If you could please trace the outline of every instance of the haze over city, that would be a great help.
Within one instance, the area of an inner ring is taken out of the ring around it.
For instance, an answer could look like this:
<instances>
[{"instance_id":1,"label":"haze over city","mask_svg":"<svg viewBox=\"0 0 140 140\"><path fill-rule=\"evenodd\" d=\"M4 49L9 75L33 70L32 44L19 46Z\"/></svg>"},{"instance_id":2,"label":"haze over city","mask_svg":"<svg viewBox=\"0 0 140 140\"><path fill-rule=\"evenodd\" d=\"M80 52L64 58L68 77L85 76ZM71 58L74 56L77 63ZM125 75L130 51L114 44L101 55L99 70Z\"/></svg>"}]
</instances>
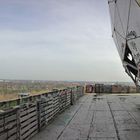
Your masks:
<instances>
[{"instance_id":1,"label":"haze over city","mask_svg":"<svg viewBox=\"0 0 140 140\"><path fill-rule=\"evenodd\" d=\"M0 0L0 20L1 18L0 27L0 63L1 67L0 72L0 79L13 79L60 80L82 80L105 81L131 81L125 72L121 63L121 61L113 41L112 37L109 12L107 0L101 0L103 1L95 0L47 0L6 0L4 1Z\"/></svg>"}]
</instances>

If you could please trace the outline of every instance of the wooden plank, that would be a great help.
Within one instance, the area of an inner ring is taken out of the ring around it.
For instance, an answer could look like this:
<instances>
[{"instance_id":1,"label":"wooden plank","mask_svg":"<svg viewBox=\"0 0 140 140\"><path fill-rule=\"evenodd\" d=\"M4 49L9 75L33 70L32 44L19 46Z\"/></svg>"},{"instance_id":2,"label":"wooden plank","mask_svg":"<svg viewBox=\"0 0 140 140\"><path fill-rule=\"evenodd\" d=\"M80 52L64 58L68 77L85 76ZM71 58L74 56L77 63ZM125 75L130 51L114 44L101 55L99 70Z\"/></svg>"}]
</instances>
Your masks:
<instances>
[{"instance_id":1,"label":"wooden plank","mask_svg":"<svg viewBox=\"0 0 140 140\"><path fill-rule=\"evenodd\" d=\"M30 139L31 138L36 134L38 133L38 130L33 131L30 135Z\"/></svg>"},{"instance_id":2,"label":"wooden plank","mask_svg":"<svg viewBox=\"0 0 140 140\"><path fill-rule=\"evenodd\" d=\"M59 108L60 107L58 103L57 105L56 105L52 108Z\"/></svg>"},{"instance_id":3,"label":"wooden plank","mask_svg":"<svg viewBox=\"0 0 140 140\"><path fill-rule=\"evenodd\" d=\"M54 107L58 106L59 108L60 104L58 103L54 104L53 107Z\"/></svg>"},{"instance_id":4,"label":"wooden plank","mask_svg":"<svg viewBox=\"0 0 140 140\"><path fill-rule=\"evenodd\" d=\"M21 129L21 135L25 135L23 134L29 132L27 131L32 131L32 129L30 129L35 127L37 130L38 127L37 126L38 122L36 121L33 122L29 124L25 127Z\"/></svg>"},{"instance_id":5,"label":"wooden plank","mask_svg":"<svg viewBox=\"0 0 140 140\"><path fill-rule=\"evenodd\" d=\"M24 112L26 113L22 112L24 115L20 115L21 118L23 118L28 115L33 114L31 113L37 112L37 109L34 109L34 110L30 112L26 111ZM21 113L21 112L20 111L20 113Z\"/></svg>"},{"instance_id":6,"label":"wooden plank","mask_svg":"<svg viewBox=\"0 0 140 140\"><path fill-rule=\"evenodd\" d=\"M47 115L47 120L49 118L53 118L53 112Z\"/></svg>"},{"instance_id":7,"label":"wooden plank","mask_svg":"<svg viewBox=\"0 0 140 140\"><path fill-rule=\"evenodd\" d=\"M18 140L17 135L18 134L15 134L9 137L8 136L8 140Z\"/></svg>"},{"instance_id":8,"label":"wooden plank","mask_svg":"<svg viewBox=\"0 0 140 140\"><path fill-rule=\"evenodd\" d=\"M35 108L36 108L36 104L31 104L24 106L19 109L24 111L28 110L30 113L34 107ZM30 110L31 110L31 111L30 112Z\"/></svg>"},{"instance_id":9,"label":"wooden plank","mask_svg":"<svg viewBox=\"0 0 140 140\"><path fill-rule=\"evenodd\" d=\"M53 112L51 112L47 114L46 116L48 119L48 116L52 116L53 114Z\"/></svg>"},{"instance_id":10,"label":"wooden plank","mask_svg":"<svg viewBox=\"0 0 140 140\"><path fill-rule=\"evenodd\" d=\"M43 106L47 105L47 101L45 102L40 102L40 105Z\"/></svg>"},{"instance_id":11,"label":"wooden plank","mask_svg":"<svg viewBox=\"0 0 140 140\"><path fill-rule=\"evenodd\" d=\"M12 122L7 125L5 123L5 128L9 130L12 129L12 128L17 126L17 122L15 121Z\"/></svg>"},{"instance_id":12,"label":"wooden plank","mask_svg":"<svg viewBox=\"0 0 140 140\"><path fill-rule=\"evenodd\" d=\"M3 125L2 127L1 125L0 130L0 134L3 133L4 129L5 130Z\"/></svg>"},{"instance_id":13,"label":"wooden plank","mask_svg":"<svg viewBox=\"0 0 140 140\"><path fill-rule=\"evenodd\" d=\"M43 104L40 105L40 109L43 108L45 108L47 105L47 103L45 104L41 105Z\"/></svg>"},{"instance_id":14,"label":"wooden plank","mask_svg":"<svg viewBox=\"0 0 140 140\"><path fill-rule=\"evenodd\" d=\"M0 134L0 140L6 140L7 138L7 133L4 133Z\"/></svg>"},{"instance_id":15,"label":"wooden plank","mask_svg":"<svg viewBox=\"0 0 140 140\"><path fill-rule=\"evenodd\" d=\"M53 106L53 104L49 105L47 105L46 108L54 107Z\"/></svg>"},{"instance_id":16,"label":"wooden plank","mask_svg":"<svg viewBox=\"0 0 140 140\"><path fill-rule=\"evenodd\" d=\"M33 112L21 118L20 119L20 123L23 123L27 121L28 120L32 119L37 118L37 112Z\"/></svg>"},{"instance_id":17,"label":"wooden plank","mask_svg":"<svg viewBox=\"0 0 140 140\"><path fill-rule=\"evenodd\" d=\"M44 119L40 120L40 126L46 125L47 122L45 117Z\"/></svg>"},{"instance_id":18,"label":"wooden plank","mask_svg":"<svg viewBox=\"0 0 140 140\"><path fill-rule=\"evenodd\" d=\"M40 117L43 117L47 115L47 112L43 112L45 113L40 113Z\"/></svg>"},{"instance_id":19,"label":"wooden plank","mask_svg":"<svg viewBox=\"0 0 140 140\"><path fill-rule=\"evenodd\" d=\"M54 107L54 111L55 110L59 109L59 107Z\"/></svg>"},{"instance_id":20,"label":"wooden plank","mask_svg":"<svg viewBox=\"0 0 140 140\"><path fill-rule=\"evenodd\" d=\"M0 118L0 127L3 125L4 121L4 119L2 118ZM2 117L3 117L3 116L2 115Z\"/></svg>"},{"instance_id":21,"label":"wooden plank","mask_svg":"<svg viewBox=\"0 0 140 140\"><path fill-rule=\"evenodd\" d=\"M27 104L23 106L20 108L23 110L28 110L33 108L36 107L36 104Z\"/></svg>"},{"instance_id":22,"label":"wooden plank","mask_svg":"<svg viewBox=\"0 0 140 140\"><path fill-rule=\"evenodd\" d=\"M15 114L10 115L12 116L5 117L5 124L7 124L13 121L17 120L17 115Z\"/></svg>"},{"instance_id":23,"label":"wooden plank","mask_svg":"<svg viewBox=\"0 0 140 140\"><path fill-rule=\"evenodd\" d=\"M47 110L47 113L49 113L53 111L53 108L49 108L51 109Z\"/></svg>"},{"instance_id":24,"label":"wooden plank","mask_svg":"<svg viewBox=\"0 0 140 140\"><path fill-rule=\"evenodd\" d=\"M28 115L26 120L26 117L22 118L21 123L20 121L21 125L23 125L30 121L30 120L35 121L33 120L37 120L37 116L33 116L29 118Z\"/></svg>"},{"instance_id":25,"label":"wooden plank","mask_svg":"<svg viewBox=\"0 0 140 140\"><path fill-rule=\"evenodd\" d=\"M27 132L21 135L21 140L23 140L28 137L30 138L30 135L34 133L32 132L36 132L37 134L37 127L32 127L34 126L30 127L31 129L29 131L29 129L26 131Z\"/></svg>"},{"instance_id":26,"label":"wooden plank","mask_svg":"<svg viewBox=\"0 0 140 140\"><path fill-rule=\"evenodd\" d=\"M21 123L21 129L22 129L27 126L31 124L32 122L36 121L37 123L37 117L34 117L29 119L23 123Z\"/></svg>"},{"instance_id":27,"label":"wooden plank","mask_svg":"<svg viewBox=\"0 0 140 140\"><path fill-rule=\"evenodd\" d=\"M51 106L53 103L52 101L51 103L47 103L47 106Z\"/></svg>"},{"instance_id":28,"label":"wooden plank","mask_svg":"<svg viewBox=\"0 0 140 140\"><path fill-rule=\"evenodd\" d=\"M20 117L20 121L21 123L25 121L30 119L30 118L34 119L32 118L37 118L37 111L31 113L26 115L27 116Z\"/></svg>"},{"instance_id":29,"label":"wooden plank","mask_svg":"<svg viewBox=\"0 0 140 140\"><path fill-rule=\"evenodd\" d=\"M8 130L8 137L12 136L13 134L17 135L17 127L13 127L12 129Z\"/></svg>"},{"instance_id":30,"label":"wooden plank","mask_svg":"<svg viewBox=\"0 0 140 140\"><path fill-rule=\"evenodd\" d=\"M34 108L29 108L25 110L20 110L20 117L25 116L28 114L31 114L29 113L33 112L37 110L37 107L32 107Z\"/></svg>"},{"instance_id":31,"label":"wooden plank","mask_svg":"<svg viewBox=\"0 0 140 140\"><path fill-rule=\"evenodd\" d=\"M45 111L47 112L51 112L53 109L53 107L49 108Z\"/></svg>"},{"instance_id":32,"label":"wooden plank","mask_svg":"<svg viewBox=\"0 0 140 140\"><path fill-rule=\"evenodd\" d=\"M53 111L52 111L48 113L47 112L47 116L49 116L53 114Z\"/></svg>"}]
</instances>

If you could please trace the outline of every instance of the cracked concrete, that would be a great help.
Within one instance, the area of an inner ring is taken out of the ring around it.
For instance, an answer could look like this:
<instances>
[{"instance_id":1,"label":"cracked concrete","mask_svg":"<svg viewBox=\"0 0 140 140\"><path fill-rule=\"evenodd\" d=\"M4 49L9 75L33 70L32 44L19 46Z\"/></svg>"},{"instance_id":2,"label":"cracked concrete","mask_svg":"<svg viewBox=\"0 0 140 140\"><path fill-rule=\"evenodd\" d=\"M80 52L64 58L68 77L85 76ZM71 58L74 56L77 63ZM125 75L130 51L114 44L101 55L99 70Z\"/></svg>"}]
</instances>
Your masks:
<instances>
[{"instance_id":1,"label":"cracked concrete","mask_svg":"<svg viewBox=\"0 0 140 140\"><path fill-rule=\"evenodd\" d=\"M58 116L57 116L55 120L43 130L32 138L32 140L139 140L140 138L140 95L128 94L130 95L111 95L109 94L97 96L97 97L93 94L89 94L84 96L83 96L77 103Z\"/></svg>"}]
</instances>

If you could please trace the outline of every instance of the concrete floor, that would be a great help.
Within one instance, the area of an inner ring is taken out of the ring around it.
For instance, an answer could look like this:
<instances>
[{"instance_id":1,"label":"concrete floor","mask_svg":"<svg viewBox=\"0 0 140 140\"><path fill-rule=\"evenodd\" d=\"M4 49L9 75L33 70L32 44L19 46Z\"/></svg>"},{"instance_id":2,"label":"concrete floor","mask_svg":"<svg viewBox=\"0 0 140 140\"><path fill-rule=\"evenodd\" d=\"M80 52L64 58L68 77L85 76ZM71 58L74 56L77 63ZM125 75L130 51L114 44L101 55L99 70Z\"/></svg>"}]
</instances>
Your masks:
<instances>
[{"instance_id":1,"label":"concrete floor","mask_svg":"<svg viewBox=\"0 0 140 140\"><path fill-rule=\"evenodd\" d=\"M31 139L34 140L140 140L140 95L104 95L95 97L93 94L88 94L81 98L80 99L74 106L72 106L63 113L58 116L53 122L38 134Z\"/></svg>"}]
</instances>

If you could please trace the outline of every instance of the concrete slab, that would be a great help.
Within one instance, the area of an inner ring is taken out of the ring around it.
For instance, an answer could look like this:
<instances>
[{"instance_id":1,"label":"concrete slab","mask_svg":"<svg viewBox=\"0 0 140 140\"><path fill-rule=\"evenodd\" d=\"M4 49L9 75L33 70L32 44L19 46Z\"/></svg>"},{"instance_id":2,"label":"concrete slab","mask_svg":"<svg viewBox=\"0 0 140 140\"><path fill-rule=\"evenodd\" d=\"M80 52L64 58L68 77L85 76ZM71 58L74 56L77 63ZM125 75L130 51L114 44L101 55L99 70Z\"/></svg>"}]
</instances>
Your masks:
<instances>
[{"instance_id":1,"label":"concrete slab","mask_svg":"<svg viewBox=\"0 0 140 140\"><path fill-rule=\"evenodd\" d=\"M30 140L139 140L140 138L140 95L132 95L128 94L122 95L106 95L108 94L95 97L93 94L88 94L83 97L74 105L58 116L56 118L52 123L39 133Z\"/></svg>"}]
</instances>

